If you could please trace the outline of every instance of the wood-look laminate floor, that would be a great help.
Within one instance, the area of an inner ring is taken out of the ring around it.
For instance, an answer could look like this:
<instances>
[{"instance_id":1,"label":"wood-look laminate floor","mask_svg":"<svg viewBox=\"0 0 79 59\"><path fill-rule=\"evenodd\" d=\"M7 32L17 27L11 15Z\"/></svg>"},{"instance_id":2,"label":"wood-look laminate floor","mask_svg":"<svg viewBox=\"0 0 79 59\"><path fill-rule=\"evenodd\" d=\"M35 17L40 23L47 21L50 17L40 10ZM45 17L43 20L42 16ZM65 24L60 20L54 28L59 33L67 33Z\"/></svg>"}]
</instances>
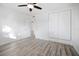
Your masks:
<instances>
[{"instance_id":1,"label":"wood-look laminate floor","mask_svg":"<svg viewBox=\"0 0 79 59\"><path fill-rule=\"evenodd\" d=\"M74 48L72 46L59 43L48 41L43 40L39 40L35 39L36 40L28 39L24 39L20 40L8 43L0 46L0 56L77 56L78 55Z\"/></svg>"}]
</instances>

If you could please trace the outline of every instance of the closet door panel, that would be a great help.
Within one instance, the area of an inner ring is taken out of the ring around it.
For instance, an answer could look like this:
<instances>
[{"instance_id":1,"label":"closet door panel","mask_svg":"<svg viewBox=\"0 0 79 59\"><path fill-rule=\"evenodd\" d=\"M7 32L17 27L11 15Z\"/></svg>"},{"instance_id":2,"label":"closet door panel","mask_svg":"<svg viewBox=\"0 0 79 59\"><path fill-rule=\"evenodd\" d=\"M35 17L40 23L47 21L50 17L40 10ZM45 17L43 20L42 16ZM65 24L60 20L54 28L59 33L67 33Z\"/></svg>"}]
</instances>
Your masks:
<instances>
[{"instance_id":1,"label":"closet door panel","mask_svg":"<svg viewBox=\"0 0 79 59\"><path fill-rule=\"evenodd\" d=\"M70 40L70 10L65 10L67 11L56 12L49 15L49 36L53 38L62 39Z\"/></svg>"}]
</instances>

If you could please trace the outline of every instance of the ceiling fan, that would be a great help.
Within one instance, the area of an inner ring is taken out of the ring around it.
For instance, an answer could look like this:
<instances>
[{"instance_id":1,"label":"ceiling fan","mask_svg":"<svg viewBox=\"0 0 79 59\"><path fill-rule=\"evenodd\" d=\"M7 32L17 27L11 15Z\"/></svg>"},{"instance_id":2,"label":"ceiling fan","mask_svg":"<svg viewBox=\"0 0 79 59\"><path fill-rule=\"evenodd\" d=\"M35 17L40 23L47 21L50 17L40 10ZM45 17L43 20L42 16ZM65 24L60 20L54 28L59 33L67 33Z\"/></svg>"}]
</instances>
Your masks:
<instances>
[{"instance_id":1,"label":"ceiling fan","mask_svg":"<svg viewBox=\"0 0 79 59\"><path fill-rule=\"evenodd\" d=\"M36 5L38 3L26 3L28 4L18 5L18 7L28 7L30 12L31 12L33 7L34 8L41 10L42 8Z\"/></svg>"}]
</instances>

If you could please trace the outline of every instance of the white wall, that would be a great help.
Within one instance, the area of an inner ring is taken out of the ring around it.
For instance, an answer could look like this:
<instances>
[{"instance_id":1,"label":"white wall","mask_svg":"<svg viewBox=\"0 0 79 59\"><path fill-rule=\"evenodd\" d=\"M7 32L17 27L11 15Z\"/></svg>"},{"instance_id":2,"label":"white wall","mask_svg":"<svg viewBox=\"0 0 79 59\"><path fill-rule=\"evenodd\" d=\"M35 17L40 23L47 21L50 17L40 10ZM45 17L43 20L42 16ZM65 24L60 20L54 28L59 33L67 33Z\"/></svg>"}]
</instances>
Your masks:
<instances>
[{"instance_id":1,"label":"white wall","mask_svg":"<svg viewBox=\"0 0 79 59\"><path fill-rule=\"evenodd\" d=\"M48 14L46 13L41 12L40 14L39 12L39 14L35 16L34 21L34 27L33 25L34 29L34 30L36 38L44 39L48 38Z\"/></svg>"},{"instance_id":2,"label":"white wall","mask_svg":"<svg viewBox=\"0 0 79 59\"><path fill-rule=\"evenodd\" d=\"M14 39L15 40L29 37L31 33L30 30L31 30L30 27L31 26L30 23L31 19L30 21L30 16L26 14L23 13L23 14L19 12L13 10L9 8L5 7L1 5L0 6L0 42L8 41L6 42L10 41L14 41L13 40L13 39L9 38L8 33L2 32L2 30L3 26L7 25L8 26L12 29L11 33L13 33L16 37L16 39Z\"/></svg>"},{"instance_id":3,"label":"white wall","mask_svg":"<svg viewBox=\"0 0 79 59\"><path fill-rule=\"evenodd\" d=\"M74 46L79 53L79 3L78 5L76 4L75 6L75 3L72 7L72 41ZM74 6L74 7L73 8L73 6Z\"/></svg>"}]
</instances>

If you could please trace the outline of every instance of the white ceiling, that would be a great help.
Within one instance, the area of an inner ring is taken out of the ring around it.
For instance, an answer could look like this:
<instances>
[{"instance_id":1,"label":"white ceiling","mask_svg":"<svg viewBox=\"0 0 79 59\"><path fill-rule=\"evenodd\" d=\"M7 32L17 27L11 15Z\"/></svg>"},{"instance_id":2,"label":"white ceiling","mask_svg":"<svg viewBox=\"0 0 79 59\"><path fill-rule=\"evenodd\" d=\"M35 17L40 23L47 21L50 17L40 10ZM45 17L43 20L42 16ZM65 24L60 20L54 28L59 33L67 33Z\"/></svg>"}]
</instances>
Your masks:
<instances>
[{"instance_id":1,"label":"white ceiling","mask_svg":"<svg viewBox=\"0 0 79 59\"><path fill-rule=\"evenodd\" d=\"M40 13L42 11L44 12L44 11L53 12L53 10L62 9L62 8L67 8L72 5L71 3L38 3L37 5L43 8L42 10L35 9L35 8L33 9L32 14L37 14ZM22 13L28 13L29 14L29 11L27 7L17 7L17 5L19 5L19 4L23 4L23 3L1 3L0 5L4 6L13 10L15 10L19 12L22 12ZM24 3L25 4L25 3Z\"/></svg>"}]
</instances>

